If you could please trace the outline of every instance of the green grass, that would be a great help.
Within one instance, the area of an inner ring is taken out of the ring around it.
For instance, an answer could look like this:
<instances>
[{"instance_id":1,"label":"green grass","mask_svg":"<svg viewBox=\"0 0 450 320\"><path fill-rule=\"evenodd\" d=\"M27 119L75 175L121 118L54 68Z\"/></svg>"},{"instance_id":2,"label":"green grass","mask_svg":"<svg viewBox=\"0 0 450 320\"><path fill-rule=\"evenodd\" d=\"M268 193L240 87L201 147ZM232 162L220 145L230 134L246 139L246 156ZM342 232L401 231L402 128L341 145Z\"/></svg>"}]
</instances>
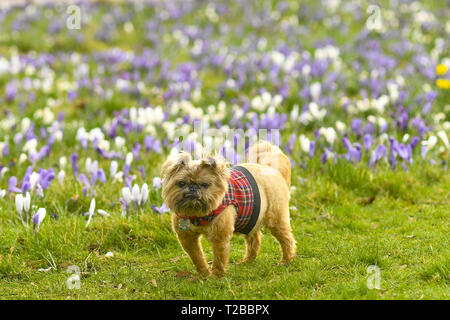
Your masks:
<instances>
[{"instance_id":1,"label":"green grass","mask_svg":"<svg viewBox=\"0 0 450 320\"><path fill-rule=\"evenodd\" d=\"M1 297L23 299L226 299L449 299L450 263L448 231L449 175L437 175L438 169L416 165L410 173L385 171L374 174L370 182L352 184L345 177L349 175L370 179L368 170L342 164L334 168L330 167L322 174L304 173L305 184L295 183L291 204L299 209L291 211L291 221L298 248L298 254L290 265L279 264L280 254L278 244L270 234L264 233L260 254L254 263L238 265L244 254L245 246L243 238L237 236L232 239L230 264L227 275L220 280L214 277L203 279L198 277L190 260L180 247L171 228L169 214L156 215L148 210L125 219L116 214L107 218L95 217L87 230L84 217L75 216L62 209L57 220L45 221L36 237L18 221L12 208L5 208L0 215L2 241L0 245L0 267ZM67 271L69 265L79 266L81 273L81 289L69 290L65 283L70 275ZM381 290L367 288L367 267L377 265L381 272ZM211 261L211 248L207 242L203 241L208 261ZM39 273L38 268L47 268L52 265L57 269ZM114 257L105 257L106 252L113 252ZM112 193L105 193L104 198L114 197ZM295 171L294 182L300 172Z\"/></svg>"}]
</instances>

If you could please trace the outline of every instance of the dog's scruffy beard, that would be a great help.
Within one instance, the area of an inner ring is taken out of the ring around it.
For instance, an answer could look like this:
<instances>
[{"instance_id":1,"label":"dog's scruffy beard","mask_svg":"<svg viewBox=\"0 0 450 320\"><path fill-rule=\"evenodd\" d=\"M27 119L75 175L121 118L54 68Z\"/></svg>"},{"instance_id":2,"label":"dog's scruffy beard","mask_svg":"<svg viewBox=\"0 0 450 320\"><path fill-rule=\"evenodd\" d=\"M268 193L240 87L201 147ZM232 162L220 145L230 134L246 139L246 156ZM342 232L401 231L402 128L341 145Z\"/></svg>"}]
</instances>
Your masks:
<instances>
[{"instance_id":1,"label":"dog's scruffy beard","mask_svg":"<svg viewBox=\"0 0 450 320\"><path fill-rule=\"evenodd\" d=\"M223 199L228 186L229 172L229 168L223 160L210 157L205 158L201 160L193 160L188 153L180 153L171 157L164 163L161 171L162 183L162 196L167 206L173 211L184 216L203 216L208 214L219 206Z\"/></svg>"}]
</instances>

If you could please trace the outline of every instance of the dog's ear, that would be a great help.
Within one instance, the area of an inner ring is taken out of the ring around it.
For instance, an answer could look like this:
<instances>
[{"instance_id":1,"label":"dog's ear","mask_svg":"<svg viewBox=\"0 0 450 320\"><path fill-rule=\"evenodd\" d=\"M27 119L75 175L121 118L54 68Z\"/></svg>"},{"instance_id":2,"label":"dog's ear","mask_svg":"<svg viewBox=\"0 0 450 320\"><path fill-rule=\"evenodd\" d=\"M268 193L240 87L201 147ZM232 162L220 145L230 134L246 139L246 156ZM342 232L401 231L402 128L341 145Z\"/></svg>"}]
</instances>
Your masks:
<instances>
[{"instance_id":1,"label":"dog's ear","mask_svg":"<svg viewBox=\"0 0 450 320\"><path fill-rule=\"evenodd\" d=\"M202 159L200 166L203 168L205 168L209 169L217 175L219 179L223 179L228 180L229 174L229 170L227 162L222 157L215 155L217 156L208 156Z\"/></svg>"},{"instance_id":2,"label":"dog's ear","mask_svg":"<svg viewBox=\"0 0 450 320\"><path fill-rule=\"evenodd\" d=\"M214 169L218 166L217 165L216 159L210 156L206 157L207 158L202 159L201 166L205 168L206 167L210 167L208 168Z\"/></svg>"},{"instance_id":3,"label":"dog's ear","mask_svg":"<svg viewBox=\"0 0 450 320\"><path fill-rule=\"evenodd\" d=\"M192 159L189 153L183 152L181 152L177 154L168 158L164 164L163 164L160 175L164 180L164 178L173 174L189 163Z\"/></svg>"}]
</instances>

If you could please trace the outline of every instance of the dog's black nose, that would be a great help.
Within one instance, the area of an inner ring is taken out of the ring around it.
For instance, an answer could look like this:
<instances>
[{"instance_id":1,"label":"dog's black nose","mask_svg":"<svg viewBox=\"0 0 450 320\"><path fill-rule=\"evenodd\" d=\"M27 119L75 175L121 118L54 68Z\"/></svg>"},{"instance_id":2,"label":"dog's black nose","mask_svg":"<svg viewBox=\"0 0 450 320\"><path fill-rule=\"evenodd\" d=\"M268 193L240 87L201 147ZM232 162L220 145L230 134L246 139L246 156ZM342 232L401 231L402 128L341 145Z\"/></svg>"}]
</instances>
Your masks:
<instances>
[{"instance_id":1,"label":"dog's black nose","mask_svg":"<svg viewBox=\"0 0 450 320\"><path fill-rule=\"evenodd\" d=\"M194 193L196 194L198 192L199 188L199 186L195 184L192 184L188 186L188 188L189 192L187 193Z\"/></svg>"},{"instance_id":2,"label":"dog's black nose","mask_svg":"<svg viewBox=\"0 0 450 320\"><path fill-rule=\"evenodd\" d=\"M199 198L199 187L197 185L193 184L188 186L188 190L185 195L185 198L195 199Z\"/></svg>"}]
</instances>

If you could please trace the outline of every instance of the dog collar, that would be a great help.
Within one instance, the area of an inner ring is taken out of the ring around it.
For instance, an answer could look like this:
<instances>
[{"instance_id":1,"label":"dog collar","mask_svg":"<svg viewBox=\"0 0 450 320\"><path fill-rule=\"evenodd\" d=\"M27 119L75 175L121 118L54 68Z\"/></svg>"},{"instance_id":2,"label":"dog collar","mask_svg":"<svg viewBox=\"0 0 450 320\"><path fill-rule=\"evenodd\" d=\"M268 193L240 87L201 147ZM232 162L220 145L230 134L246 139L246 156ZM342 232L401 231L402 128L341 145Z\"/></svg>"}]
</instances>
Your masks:
<instances>
[{"instance_id":1,"label":"dog collar","mask_svg":"<svg viewBox=\"0 0 450 320\"><path fill-rule=\"evenodd\" d=\"M218 215L219 214L214 214L215 211L214 210L211 214L204 216L199 217L197 216L184 216L177 213L176 214L179 218L184 219L186 219L190 221L190 223L196 226L202 226L207 224L212 221L214 217Z\"/></svg>"},{"instance_id":2,"label":"dog collar","mask_svg":"<svg viewBox=\"0 0 450 320\"><path fill-rule=\"evenodd\" d=\"M236 166L231 168L231 176L228 182L228 189L221 204L217 208L207 215L199 217L197 216L184 216L177 213L176 214L179 218L189 220L190 223L195 226L203 226L208 224L226 208L230 205L236 206L235 232L247 234L252 230L258 219L260 208L260 196L258 187L254 178L248 170L241 166Z\"/></svg>"}]
</instances>

